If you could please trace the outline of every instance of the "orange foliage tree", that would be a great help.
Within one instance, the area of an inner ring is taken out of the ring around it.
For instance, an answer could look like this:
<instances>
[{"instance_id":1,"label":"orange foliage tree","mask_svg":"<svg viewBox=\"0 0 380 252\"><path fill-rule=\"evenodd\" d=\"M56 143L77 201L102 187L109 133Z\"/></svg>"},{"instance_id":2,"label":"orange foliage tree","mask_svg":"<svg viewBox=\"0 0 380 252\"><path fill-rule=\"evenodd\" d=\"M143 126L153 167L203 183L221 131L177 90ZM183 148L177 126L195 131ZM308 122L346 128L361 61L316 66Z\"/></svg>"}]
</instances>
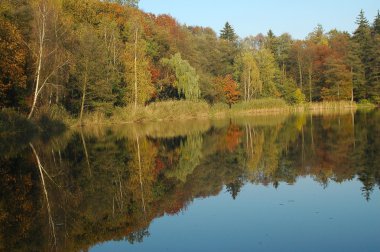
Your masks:
<instances>
[{"instance_id":1,"label":"orange foliage tree","mask_svg":"<svg viewBox=\"0 0 380 252\"><path fill-rule=\"evenodd\" d=\"M239 90L238 89L238 84L233 80L231 75L228 75L224 78L223 83L223 88L225 96L226 103L228 104L231 109L232 105L233 104L234 104L239 100L240 94Z\"/></svg>"},{"instance_id":2,"label":"orange foliage tree","mask_svg":"<svg viewBox=\"0 0 380 252\"><path fill-rule=\"evenodd\" d=\"M22 42L22 37L20 33L15 26L11 23L4 19L0 18L0 89L0 107L5 107L14 105L20 101L15 101L16 97L12 94L12 90L15 90L19 88L26 88L26 75L24 67L26 59L26 51L24 46Z\"/></svg>"}]
</instances>

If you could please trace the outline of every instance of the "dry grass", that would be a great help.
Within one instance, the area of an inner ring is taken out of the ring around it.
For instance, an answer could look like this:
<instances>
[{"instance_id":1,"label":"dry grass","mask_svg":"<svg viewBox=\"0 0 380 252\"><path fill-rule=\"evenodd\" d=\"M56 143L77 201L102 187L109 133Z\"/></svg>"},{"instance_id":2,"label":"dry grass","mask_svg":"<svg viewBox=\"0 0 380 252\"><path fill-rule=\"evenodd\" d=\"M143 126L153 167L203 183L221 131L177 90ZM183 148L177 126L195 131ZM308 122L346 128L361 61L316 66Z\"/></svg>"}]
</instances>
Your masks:
<instances>
[{"instance_id":1,"label":"dry grass","mask_svg":"<svg viewBox=\"0 0 380 252\"><path fill-rule=\"evenodd\" d=\"M306 103L294 106L289 106L283 99L260 99L247 102L243 102L233 105L231 109L225 104L219 103L212 106L203 101L198 102L184 101L172 101L153 103L147 106L140 106L136 109L132 106L121 108L115 108L111 117L107 117L103 114L99 112L84 115L83 122L84 125L100 125L121 124L137 122L145 122L180 121L188 121L192 119L212 119L235 118L242 118L254 115L277 115L282 114L286 115L292 113L310 113L314 114L329 113L342 113L345 111L350 111L355 110L359 107L356 103L352 103L348 101L334 102ZM73 125L80 125L78 121Z\"/></svg>"}]
</instances>

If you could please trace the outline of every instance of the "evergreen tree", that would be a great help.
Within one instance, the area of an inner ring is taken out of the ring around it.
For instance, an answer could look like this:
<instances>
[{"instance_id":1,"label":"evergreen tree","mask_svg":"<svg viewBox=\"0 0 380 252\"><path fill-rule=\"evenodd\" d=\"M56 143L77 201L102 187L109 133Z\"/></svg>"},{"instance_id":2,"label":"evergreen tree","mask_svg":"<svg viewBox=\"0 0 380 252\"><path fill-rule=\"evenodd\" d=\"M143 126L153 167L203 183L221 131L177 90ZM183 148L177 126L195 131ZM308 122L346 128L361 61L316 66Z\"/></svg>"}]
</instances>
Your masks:
<instances>
[{"instance_id":1,"label":"evergreen tree","mask_svg":"<svg viewBox=\"0 0 380 252\"><path fill-rule=\"evenodd\" d=\"M220 36L220 38L234 43L237 41L237 36L232 26L227 22L226 23L224 27L221 31Z\"/></svg>"},{"instance_id":2,"label":"evergreen tree","mask_svg":"<svg viewBox=\"0 0 380 252\"><path fill-rule=\"evenodd\" d=\"M265 47L269 50L275 55L277 54L277 39L272 30L270 29L267 34L266 40L265 43Z\"/></svg>"},{"instance_id":3,"label":"evergreen tree","mask_svg":"<svg viewBox=\"0 0 380 252\"><path fill-rule=\"evenodd\" d=\"M369 95L372 101L379 104L380 102L380 13L378 10L377 16L376 16L372 26L372 40L371 44L372 44L371 48L372 52L371 54L372 58L370 65L369 88Z\"/></svg>"},{"instance_id":4,"label":"evergreen tree","mask_svg":"<svg viewBox=\"0 0 380 252\"><path fill-rule=\"evenodd\" d=\"M350 67L351 72L352 74L353 96L356 101L360 100L365 98L366 92L365 81L364 66L360 58L360 54L359 47L358 43L355 42L351 40L350 44L350 48L347 57L347 62Z\"/></svg>"},{"instance_id":5,"label":"evergreen tree","mask_svg":"<svg viewBox=\"0 0 380 252\"><path fill-rule=\"evenodd\" d=\"M365 18L363 9L361 11L356 22L358 26L354 33L353 38L354 43L357 43L358 48L357 52L362 64L364 67L364 73L365 85L363 88L363 94L358 99L368 98L368 86L371 72L370 65L371 60L372 56L371 43L371 31L369 23L367 19Z\"/></svg>"},{"instance_id":6,"label":"evergreen tree","mask_svg":"<svg viewBox=\"0 0 380 252\"><path fill-rule=\"evenodd\" d=\"M372 28L374 34L377 35L375 34L379 35L380 33L380 12L379 10L375 18Z\"/></svg>"}]
</instances>

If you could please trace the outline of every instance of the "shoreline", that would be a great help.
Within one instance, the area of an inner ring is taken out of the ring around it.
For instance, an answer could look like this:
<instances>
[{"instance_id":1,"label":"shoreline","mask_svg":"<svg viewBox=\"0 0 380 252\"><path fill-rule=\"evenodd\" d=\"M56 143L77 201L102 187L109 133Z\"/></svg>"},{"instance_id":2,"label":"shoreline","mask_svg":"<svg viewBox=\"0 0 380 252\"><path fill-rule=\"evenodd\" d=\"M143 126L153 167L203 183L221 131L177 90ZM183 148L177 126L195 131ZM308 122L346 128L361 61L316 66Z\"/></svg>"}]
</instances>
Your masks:
<instances>
[{"instance_id":1,"label":"shoreline","mask_svg":"<svg viewBox=\"0 0 380 252\"><path fill-rule=\"evenodd\" d=\"M218 104L210 105L203 101L199 102L179 101L169 101L156 103L135 109L132 107L114 108L112 116L107 116L103 113L99 112L94 112L85 114L81 124L78 118L69 115L64 110L58 113L52 111L48 114L43 114L42 116L31 121L24 118L24 116L11 110L4 110L0 111L4 115L0 121L1 134L15 134L18 132L21 134L26 131L25 127L28 128L34 127L44 129L54 129L56 124L62 124L67 128L75 128L83 126L100 125L118 125L138 123L165 122L174 122L196 120L202 121L257 116L306 113L316 114L327 114L332 113L336 114L350 112L360 109L375 109L377 106L373 104L360 104L343 101L339 102L321 102L307 103L296 105L289 105L280 99L260 99L249 102L245 102L234 104L230 110L226 104ZM42 121L42 117L49 118Z\"/></svg>"},{"instance_id":2,"label":"shoreline","mask_svg":"<svg viewBox=\"0 0 380 252\"><path fill-rule=\"evenodd\" d=\"M246 108L232 107L232 109L224 108L221 109L219 106L209 106L195 113L192 108L187 109L181 114L176 114L175 112L164 109L155 113L149 110L149 106L145 107L138 107L136 113L130 108L118 109L115 114L108 118L102 114L94 112L86 115L83 120L82 125L76 118L74 123L70 124L69 127L77 127L93 125L117 125L139 123L164 122L173 122L193 120L212 120L241 117L259 116L272 115L300 113L322 114L327 113L342 113L355 111L359 109L374 109L377 107L372 104L368 104L364 105L350 102L323 102L319 103L308 103L297 105L275 106L271 108ZM173 102L177 104L182 102ZM165 103L173 103L171 102L162 102Z\"/></svg>"}]
</instances>

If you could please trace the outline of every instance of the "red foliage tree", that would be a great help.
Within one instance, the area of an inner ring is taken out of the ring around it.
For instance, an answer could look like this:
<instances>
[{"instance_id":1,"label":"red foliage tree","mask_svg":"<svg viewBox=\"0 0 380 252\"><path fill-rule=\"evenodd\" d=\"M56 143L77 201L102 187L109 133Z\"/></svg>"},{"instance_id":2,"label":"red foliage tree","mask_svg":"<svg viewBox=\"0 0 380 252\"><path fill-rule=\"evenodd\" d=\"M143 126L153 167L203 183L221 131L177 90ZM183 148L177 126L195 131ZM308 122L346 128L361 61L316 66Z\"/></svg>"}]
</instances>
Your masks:
<instances>
[{"instance_id":1,"label":"red foliage tree","mask_svg":"<svg viewBox=\"0 0 380 252\"><path fill-rule=\"evenodd\" d=\"M240 94L239 90L238 89L238 84L233 80L231 75L228 75L224 78L223 83L223 88L225 96L226 103L228 104L231 109L232 105L233 104L234 104L239 100Z\"/></svg>"}]
</instances>

